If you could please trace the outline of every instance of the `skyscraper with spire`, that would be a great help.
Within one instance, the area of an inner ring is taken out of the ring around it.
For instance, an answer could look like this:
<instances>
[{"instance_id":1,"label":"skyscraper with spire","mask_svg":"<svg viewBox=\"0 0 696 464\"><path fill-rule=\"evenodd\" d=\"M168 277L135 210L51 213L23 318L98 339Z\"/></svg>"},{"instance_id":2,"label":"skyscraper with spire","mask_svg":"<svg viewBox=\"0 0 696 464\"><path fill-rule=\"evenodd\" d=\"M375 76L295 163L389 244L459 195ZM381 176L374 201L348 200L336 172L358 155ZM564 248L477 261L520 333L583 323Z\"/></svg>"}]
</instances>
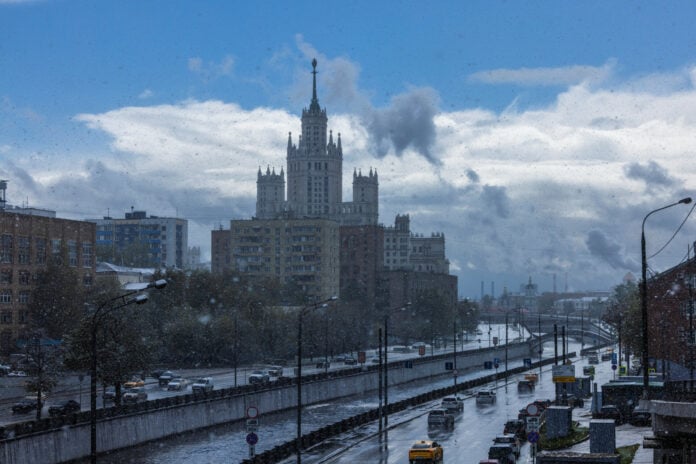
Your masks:
<instances>
[{"instance_id":1,"label":"skyscraper with spire","mask_svg":"<svg viewBox=\"0 0 696 464\"><path fill-rule=\"evenodd\" d=\"M271 219L275 217L310 218L324 218L334 220L343 225L376 225L378 221L378 176L376 170L370 168L368 176L356 169L353 173L353 202L343 202L342 196L343 162L343 151L340 132L334 141L333 131L328 129L328 119L326 109L321 108L318 100L316 80L317 72L317 62L315 58L312 62L313 71L312 97L309 107L302 110L301 123L301 134L295 146L291 132L288 136L286 159L286 170L276 174L275 169L267 168L264 174L260 167L257 176L257 196L256 217L260 219ZM285 196L285 173L287 173L287 200Z\"/></svg>"}]
</instances>

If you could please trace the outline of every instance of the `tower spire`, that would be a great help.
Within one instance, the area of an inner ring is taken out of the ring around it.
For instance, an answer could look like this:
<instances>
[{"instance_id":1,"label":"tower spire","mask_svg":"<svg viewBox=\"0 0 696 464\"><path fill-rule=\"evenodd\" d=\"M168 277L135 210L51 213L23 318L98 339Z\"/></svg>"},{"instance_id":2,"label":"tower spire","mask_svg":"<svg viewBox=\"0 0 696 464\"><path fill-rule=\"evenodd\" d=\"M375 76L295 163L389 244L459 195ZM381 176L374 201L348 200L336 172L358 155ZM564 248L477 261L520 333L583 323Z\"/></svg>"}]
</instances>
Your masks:
<instances>
[{"instance_id":1,"label":"tower spire","mask_svg":"<svg viewBox=\"0 0 696 464\"><path fill-rule=\"evenodd\" d=\"M316 57L312 61L313 72L312 70L313 78L313 93L312 100L310 106L310 111L315 110L319 111L320 107L318 102L316 84L316 78L317 70L316 72L317 62Z\"/></svg>"}]
</instances>

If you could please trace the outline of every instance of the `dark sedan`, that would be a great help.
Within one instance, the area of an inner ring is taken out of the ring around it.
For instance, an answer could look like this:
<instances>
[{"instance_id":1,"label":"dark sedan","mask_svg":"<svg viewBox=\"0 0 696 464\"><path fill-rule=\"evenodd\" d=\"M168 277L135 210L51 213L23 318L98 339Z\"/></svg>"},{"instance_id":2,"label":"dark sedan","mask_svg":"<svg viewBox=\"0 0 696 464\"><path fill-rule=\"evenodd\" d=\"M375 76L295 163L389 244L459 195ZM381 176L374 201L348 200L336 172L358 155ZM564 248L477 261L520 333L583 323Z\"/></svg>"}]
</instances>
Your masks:
<instances>
[{"instance_id":1,"label":"dark sedan","mask_svg":"<svg viewBox=\"0 0 696 464\"><path fill-rule=\"evenodd\" d=\"M35 398L34 400L28 399L23 399L15 403L12 407L12 412L16 414L21 413L27 413L37 409L37 402Z\"/></svg>"},{"instance_id":2,"label":"dark sedan","mask_svg":"<svg viewBox=\"0 0 696 464\"><path fill-rule=\"evenodd\" d=\"M53 416L64 415L79 412L81 408L80 404L74 400L66 400L51 406L48 408L49 415Z\"/></svg>"}]
</instances>

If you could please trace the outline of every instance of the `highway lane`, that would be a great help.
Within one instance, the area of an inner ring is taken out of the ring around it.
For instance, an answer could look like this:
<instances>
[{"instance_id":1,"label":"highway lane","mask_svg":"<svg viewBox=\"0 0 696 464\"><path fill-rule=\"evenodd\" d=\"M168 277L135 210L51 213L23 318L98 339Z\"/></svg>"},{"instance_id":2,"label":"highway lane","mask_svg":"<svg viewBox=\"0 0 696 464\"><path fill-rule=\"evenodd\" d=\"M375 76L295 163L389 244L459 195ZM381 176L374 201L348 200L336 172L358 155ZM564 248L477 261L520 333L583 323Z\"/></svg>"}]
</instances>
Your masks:
<instances>
[{"instance_id":1,"label":"highway lane","mask_svg":"<svg viewBox=\"0 0 696 464\"><path fill-rule=\"evenodd\" d=\"M415 409L413 415L403 417L402 422L390 429L386 439L374 434L358 442L347 441L340 449L333 450L333 455L328 455L322 450L304 453L303 461L307 463L325 463L338 464L360 462L368 462L384 464L408 462L408 450L415 441L423 439L434 439L443 445L445 461L449 464L464 464L475 463L487 458L487 451L495 436L502 433L505 421L516 418L519 410L535 399L553 399L555 395L555 387L551 379L551 371L549 367L544 369L534 393L522 395L517 392L516 383L521 376L510 377L509 382L499 382L488 386L496 389L498 398L497 403L493 406L480 407L476 405L473 396L467 397L463 414L459 415L451 432L429 431L427 425L427 411L438 406L440 402L434 402ZM609 381L614 375L609 362L602 362L597 368L595 381L600 385ZM573 413L575 419L589 422L591 401L587 399L583 408L576 408ZM525 443L518 463L532 463L529 443ZM576 375L582 375L582 366L587 365L586 358L576 359Z\"/></svg>"},{"instance_id":2,"label":"highway lane","mask_svg":"<svg viewBox=\"0 0 696 464\"><path fill-rule=\"evenodd\" d=\"M122 464L126 463L159 464L174 462L206 463L213 462L239 462L249 456L249 448L245 441L246 433L244 424L236 423L217 427L204 431L190 433L183 437L162 440L154 443L118 452L99 459L104 464ZM376 408L378 404L377 391L368 394L305 407L302 414L303 430L306 433L342 419ZM268 415L260 410L259 442L256 446L256 451L261 452L294 439L296 430L296 411ZM454 380L450 377L443 377L436 380L428 380L389 388L389 396L391 403L425 392L451 385ZM338 440L329 440L315 454L315 458L322 457L341 449L345 444L368 438L376 432L377 424L373 423L355 430ZM427 409L417 408L390 416L390 424L409 419L413 415L427 414ZM459 380L474 378L492 373L475 367L471 372L461 375ZM546 344L544 354L545 359L553 356L552 344ZM522 359L509 361L510 368L522 366ZM579 343L576 347L571 343L571 350L579 350Z\"/></svg>"}]
</instances>

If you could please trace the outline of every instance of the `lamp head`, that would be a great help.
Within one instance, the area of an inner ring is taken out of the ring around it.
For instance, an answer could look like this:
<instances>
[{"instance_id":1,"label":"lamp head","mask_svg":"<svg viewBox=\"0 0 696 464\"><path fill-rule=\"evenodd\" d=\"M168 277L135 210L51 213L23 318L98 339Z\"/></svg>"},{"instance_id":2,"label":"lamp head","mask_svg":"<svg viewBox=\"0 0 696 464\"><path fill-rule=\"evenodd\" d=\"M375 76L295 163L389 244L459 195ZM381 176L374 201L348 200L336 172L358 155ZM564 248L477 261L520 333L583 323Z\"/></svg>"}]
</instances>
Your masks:
<instances>
[{"instance_id":1,"label":"lamp head","mask_svg":"<svg viewBox=\"0 0 696 464\"><path fill-rule=\"evenodd\" d=\"M136 304L143 304L147 302L148 300L148 295L146 294L140 294L136 296L135 296L132 301Z\"/></svg>"},{"instance_id":2,"label":"lamp head","mask_svg":"<svg viewBox=\"0 0 696 464\"><path fill-rule=\"evenodd\" d=\"M166 287L167 283L167 279L158 279L158 280L149 284L148 283L148 288L162 289Z\"/></svg>"},{"instance_id":3,"label":"lamp head","mask_svg":"<svg viewBox=\"0 0 696 464\"><path fill-rule=\"evenodd\" d=\"M691 203L692 199L691 197L687 197L682 199L677 203L687 204Z\"/></svg>"}]
</instances>

